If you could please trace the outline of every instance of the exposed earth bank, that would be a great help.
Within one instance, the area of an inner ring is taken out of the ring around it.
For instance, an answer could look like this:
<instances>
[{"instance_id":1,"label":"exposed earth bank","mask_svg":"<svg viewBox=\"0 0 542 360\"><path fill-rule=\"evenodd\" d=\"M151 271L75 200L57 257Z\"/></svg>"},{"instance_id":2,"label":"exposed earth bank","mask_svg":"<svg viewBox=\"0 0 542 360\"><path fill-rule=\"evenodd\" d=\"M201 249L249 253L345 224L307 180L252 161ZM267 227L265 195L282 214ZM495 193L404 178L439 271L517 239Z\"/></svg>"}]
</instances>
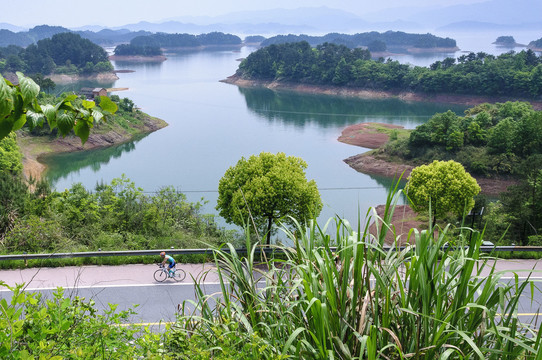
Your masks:
<instances>
[{"instance_id":1,"label":"exposed earth bank","mask_svg":"<svg viewBox=\"0 0 542 360\"><path fill-rule=\"evenodd\" d=\"M144 114L141 118L143 124L133 125L131 132L123 131L121 128L101 133L99 131L99 127L95 127L96 131L92 131L84 145L81 144L81 139L73 135L68 136L64 138L60 137L54 139L44 136L43 137L31 136L23 132L18 132L18 143L23 155L23 172L26 178L40 179L47 167L39 161L41 156L59 153L90 150L94 149L103 148L131 141L135 136L150 133L165 127L168 125L164 120Z\"/></svg>"}]
</instances>

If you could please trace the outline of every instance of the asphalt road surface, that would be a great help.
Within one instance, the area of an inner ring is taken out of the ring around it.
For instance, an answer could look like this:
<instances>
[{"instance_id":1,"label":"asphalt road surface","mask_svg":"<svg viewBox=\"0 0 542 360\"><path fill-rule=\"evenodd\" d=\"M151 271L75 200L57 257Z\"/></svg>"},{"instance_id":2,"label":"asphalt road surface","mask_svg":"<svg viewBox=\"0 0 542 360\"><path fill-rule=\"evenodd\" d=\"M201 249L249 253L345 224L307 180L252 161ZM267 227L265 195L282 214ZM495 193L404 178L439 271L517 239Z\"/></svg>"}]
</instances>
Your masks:
<instances>
[{"instance_id":1,"label":"asphalt road surface","mask_svg":"<svg viewBox=\"0 0 542 360\"><path fill-rule=\"evenodd\" d=\"M11 286L24 283L27 291L42 292L45 297L51 297L53 291L59 287L63 287L65 296L79 296L94 300L98 309L105 309L111 304L118 304L118 310L126 310L135 306L136 315L130 317L129 322L161 328L165 323L174 321L179 303L186 301L195 300L194 279L199 279L206 294L219 293L220 287L214 265L210 264L176 264L188 273L185 281L179 282L168 279L162 283L156 282L152 274L159 268L155 265L93 266L12 270L0 270L0 279ZM513 280L516 273L521 281L528 276L528 272L522 272L521 269L534 270L530 277L535 283L535 288L527 287L519 308L520 321L530 322L542 308L542 260L502 260L497 262L497 271L504 271L503 281ZM11 298L11 292L0 286L0 298ZM534 301L529 300L533 290ZM542 317L535 323L540 324Z\"/></svg>"}]
</instances>

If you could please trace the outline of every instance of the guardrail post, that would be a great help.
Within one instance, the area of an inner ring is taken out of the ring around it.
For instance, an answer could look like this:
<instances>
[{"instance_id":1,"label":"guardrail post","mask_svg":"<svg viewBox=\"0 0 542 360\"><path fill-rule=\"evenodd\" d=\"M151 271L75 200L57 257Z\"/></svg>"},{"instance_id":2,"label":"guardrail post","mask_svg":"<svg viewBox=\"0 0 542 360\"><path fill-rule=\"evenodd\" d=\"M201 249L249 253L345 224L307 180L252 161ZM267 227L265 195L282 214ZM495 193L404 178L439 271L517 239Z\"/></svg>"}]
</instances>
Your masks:
<instances>
[{"instance_id":1,"label":"guardrail post","mask_svg":"<svg viewBox=\"0 0 542 360\"><path fill-rule=\"evenodd\" d=\"M26 256L24 258L24 264L26 268L28 265L28 261L26 257ZM26 251L22 253L24 254L22 255L26 255L28 253Z\"/></svg>"}]
</instances>

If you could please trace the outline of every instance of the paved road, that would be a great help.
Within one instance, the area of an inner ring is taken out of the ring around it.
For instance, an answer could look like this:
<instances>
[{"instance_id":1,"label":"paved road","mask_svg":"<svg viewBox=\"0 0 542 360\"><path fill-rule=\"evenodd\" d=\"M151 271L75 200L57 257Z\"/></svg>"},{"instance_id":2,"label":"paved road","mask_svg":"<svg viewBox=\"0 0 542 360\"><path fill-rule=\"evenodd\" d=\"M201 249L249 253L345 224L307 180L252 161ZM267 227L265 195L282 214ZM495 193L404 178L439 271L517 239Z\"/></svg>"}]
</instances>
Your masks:
<instances>
[{"instance_id":1,"label":"paved road","mask_svg":"<svg viewBox=\"0 0 542 360\"><path fill-rule=\"evenodd\" d=\"M178 304L186 300L194 300L194 279L203 279L206 293L220 292L217 275L212 264L177 264L187 272L187 277L181 284L168 279L165 283L157 283L153 277L154 270L158 269L156 265L91 266L13 270L6 270L0 271L0 280L12 286L18 283L25 283L26 290L43 292L45 296L51 296L52 291L58 287L64 287L66 295L76 295L95 300L97 308L103 309L108 307L108 303L119 304L118 310L125 310L137 304L137 314L129 320L133 323L157 324L174 320ZM503 276L505 280L514 278L514 271L521 278L525 278L529 273L518 271L524 269L534 270L531 278L537 282L534 291L535 301L531 303L529 297L531 289L527 288L525 296L519 308L520 318L523 322L529 320L542 308L542 261L524 260L497 261L497 269L505 272ZM0 288L0 297L10 297L11 293Z\"/></svg>"}]
</instances>

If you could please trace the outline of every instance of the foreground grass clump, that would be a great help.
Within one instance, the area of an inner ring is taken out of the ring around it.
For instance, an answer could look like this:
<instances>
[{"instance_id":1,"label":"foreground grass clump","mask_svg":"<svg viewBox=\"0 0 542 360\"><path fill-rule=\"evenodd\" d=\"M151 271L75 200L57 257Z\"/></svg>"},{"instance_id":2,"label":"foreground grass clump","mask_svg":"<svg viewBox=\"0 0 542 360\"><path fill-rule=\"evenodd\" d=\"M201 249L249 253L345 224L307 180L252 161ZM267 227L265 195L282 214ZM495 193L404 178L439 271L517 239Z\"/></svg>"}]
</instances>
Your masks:
<instances>
[{"instance_id":1,"label":"foreground grass clump","mask_svg":"<svg viewBox=\"0 0 542 360\"><path fill-rule=\"evenodd\" d=\"M285 230L293 246L276 245L273 249L287 256L279 259L272 256L262 264L257 264L260 247L246 242L250 250L246 257L240 257L231 245L228 252L219 248L214 251L222 289L221 294L205 295L201 286L197 286L198 302L182 304L177 324L174 328L177 341L170 346L182 357L196 354L191 346L196 342L206 349L209 358L223 356L234 348L249 359L540 359L542 355L536 354L541 342L540 332L532 325L521 323L517 317L518 303L521 294L533 282L516 280L508 284L495 269L491 258L480 253L483 234L468 230L454 236L449 229L430 228L426 231L410 231L410 245L403 250L397 249L385 251L383 246L386 233L395 229L389 223L395 202L390 194L384 218L374 217L379 229L376 235L369 234L368 228L353 230L346 221L340 220L333 238L313 221L306 229L299 224L295 232ZM442 246L447 242L466 246L443 251Z\"/></svg>"}]
</instances>

